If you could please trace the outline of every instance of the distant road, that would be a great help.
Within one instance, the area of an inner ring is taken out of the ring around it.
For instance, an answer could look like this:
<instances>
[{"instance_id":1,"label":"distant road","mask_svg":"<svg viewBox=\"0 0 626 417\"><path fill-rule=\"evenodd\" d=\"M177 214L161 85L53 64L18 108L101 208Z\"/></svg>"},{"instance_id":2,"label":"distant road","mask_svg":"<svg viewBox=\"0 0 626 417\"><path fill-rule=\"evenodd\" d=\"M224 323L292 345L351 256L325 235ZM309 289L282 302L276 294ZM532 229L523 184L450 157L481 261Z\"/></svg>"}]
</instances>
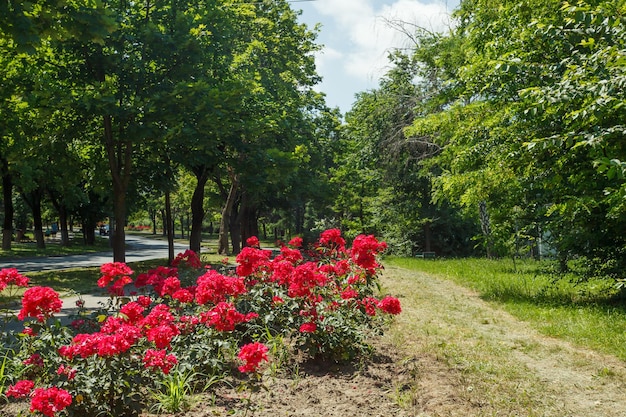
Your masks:
<instances>
[{"instance_id":1,"label":"distant road","mask_svg":"<svg viewBox=\"0 0 626 417\"><path fill-rule=\"evenodd\" d=\"M107 252L103 252L75 255L26 258L4 262L0 259L0 268L16 268L20 272L27 272L49 270L58 270L87 267L96 267L106 263L113 262L112 250ZM133 262L157 259L167 259L168 255L168 248L167 241L152 239L135 235L126 235L127 250L126 251L126 262ZM178 244L175 243L174 248L175 255L188 249L188 245Z\"/></svg>"}]
</instances>

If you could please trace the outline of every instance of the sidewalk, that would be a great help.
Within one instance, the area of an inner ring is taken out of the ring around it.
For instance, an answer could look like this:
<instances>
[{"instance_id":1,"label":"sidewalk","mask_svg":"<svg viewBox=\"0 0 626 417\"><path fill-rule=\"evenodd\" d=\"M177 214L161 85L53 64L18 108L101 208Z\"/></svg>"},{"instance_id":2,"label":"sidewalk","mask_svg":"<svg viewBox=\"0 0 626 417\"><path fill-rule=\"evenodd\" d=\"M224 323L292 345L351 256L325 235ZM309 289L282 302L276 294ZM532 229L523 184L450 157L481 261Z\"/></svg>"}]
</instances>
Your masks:
<instances>
[{"instance_id":1,"label":"sidewalk","mask_svg":"<svg viewBox=\"0 0 626 417\"><path fill-rule=\"evenodd\" d=\"M36 271L51 270L59 270L75 268L96 267L106 263L113 262L112 251L77 255L28 258L8 261L4 261L0 260L0 268L16 268L20 273ZM167 259L168 255L168 249L167 242L165 241L132 235L126 235L127 246L126 257L126 262L135 262L156 259ZM175 254L182 252L187 249L187 245L175 244L174 247Z\"/></svg>"},{"instance_id":2,"label":"sidewalk","mask_svg":"<svg viewBox=\"0 0 626 417\"><path fill-rule=\"evenodd\" d=\"M103 264L113 262L111 251L96 253L77 255L30 258L8 261L4 262L0 260L0 269L7 268L15 268L21 273L27 275L27 272L50 270L60 270L76 268L97 267ZM157 259L168 259L168 249L167 242L159 240L135 236L127 236L127 243L126 262L133 262ZM106 291L98 289L92 293L67 296L62 295L63 305L61 312L54 315L65 325L69 323L72 316L78 312L77 301L82 300L86 309L91 310L96 310L107 304L110 298ZM0 316L0 331L7 331L14 332L23 330L23 323L18 321L5 322L4 318ZM9 312L17 315L22 306L17 304L8 308ZM175 244L175 254L182 252L187 249L187 245Z\"/></svg>"},{"instance_id":3,"label":"sidewalk","mask_svg":"<svg viewBox=\"0 0 626 417\"><path fill-rule=\"evenodd\" d=\"M62 325L68 325L77 315L79 311L77 304L80 299L84 302L84 309L91 311L97 310L106 306L110 297L103 293L102 295L96 294L85 294L62 297L63 306L60 312L55 314L53 317L59 319ZM17 304L6 309L0 317L0 332L5 331L12 333L19 332L24 328L24 322L17 320L17 315L21 309L21 305ZM14 317L6 321L5 312ZM24 321L31 321L35 319L28 319Z\"/></svg>"}]
</instances>

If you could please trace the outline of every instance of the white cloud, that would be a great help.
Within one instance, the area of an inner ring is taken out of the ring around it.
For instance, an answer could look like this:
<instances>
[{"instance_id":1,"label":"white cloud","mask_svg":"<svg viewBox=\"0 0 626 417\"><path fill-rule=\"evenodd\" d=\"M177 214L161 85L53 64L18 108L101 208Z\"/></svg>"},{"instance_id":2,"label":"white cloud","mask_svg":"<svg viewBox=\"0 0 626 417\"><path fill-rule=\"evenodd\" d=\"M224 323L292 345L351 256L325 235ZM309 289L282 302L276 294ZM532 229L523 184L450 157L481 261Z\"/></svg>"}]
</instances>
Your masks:
<instances>
[{"instance_id":1,"label":"white cloud","mask_svg":"<svg viewBox=\"0 0 626 417\"><path fill-rule=\"evenodd\" d=\"M404 0L388 1L384 4L374 0L319 0L314 3L317 12L332 20L334 29L330 39L344 40L340 43L342 49L335 48L330 51L328 47L323 50L329 55L318 55L318 67L322 68L330 60L344 59L341 64L347 74L364 82L371 82L380 78L388 67L388 54L393 49L407 46L407 37L391 26L387 22L404 22L431 30L438 31L445 29L448 15L445 5L440 3L426 3L415 0Z\"/></svg>"},{"instance_id":2,"label":"white cloud","mask_svg":"<svg viewBox=\"0 0 626 417\"><path fill-rule=\"evenodd\" d=\"M324 72L326 71L344 57L344 54L340 51L336 49L329 46L327 46L315 53L316 66L318 70Z\"/></svg>"}]
</instances>

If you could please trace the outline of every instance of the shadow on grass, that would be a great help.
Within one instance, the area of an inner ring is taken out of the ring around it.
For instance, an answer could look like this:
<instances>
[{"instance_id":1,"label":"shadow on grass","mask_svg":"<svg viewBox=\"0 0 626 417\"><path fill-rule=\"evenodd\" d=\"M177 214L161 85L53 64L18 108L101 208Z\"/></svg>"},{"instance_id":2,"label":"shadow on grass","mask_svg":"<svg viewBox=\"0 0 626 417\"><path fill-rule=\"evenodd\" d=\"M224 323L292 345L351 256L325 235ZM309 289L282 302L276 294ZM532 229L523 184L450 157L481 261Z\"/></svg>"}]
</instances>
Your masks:
<instances>
[{"instance_id":1,"label":"shadow on grass","mask_svg":"<svg viewBox=\"0 0 626 417\"><path fill-rule=\"evenodd\" d=\"M107 239L96 239L95 245L85 245L80 237L72 240L70 246L61 246L59 241L46 241L46 247L42 249L37 247L34 242L13 242L9 251L0 250L0 260L6 261L27 258L53 256L61 256L83 254L88 253L107 252L111 250L109 243Z\"/></svg>"}]
</instances>

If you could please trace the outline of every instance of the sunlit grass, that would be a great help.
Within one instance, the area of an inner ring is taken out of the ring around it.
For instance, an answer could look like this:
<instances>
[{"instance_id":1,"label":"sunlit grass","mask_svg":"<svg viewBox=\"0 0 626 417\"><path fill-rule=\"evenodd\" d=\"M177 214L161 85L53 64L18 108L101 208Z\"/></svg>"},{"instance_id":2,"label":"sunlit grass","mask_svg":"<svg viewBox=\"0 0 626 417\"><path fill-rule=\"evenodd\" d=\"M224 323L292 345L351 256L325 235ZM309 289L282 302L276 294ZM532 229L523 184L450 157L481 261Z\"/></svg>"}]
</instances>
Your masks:
<instances>
[{"instance_id":1,"label":"sunlit grass","mask_svg":"<svg viewBox=\"0 0 626 417\"><path fill-rule=\"evenodd\" d=\"M460 259L442 260L430 260L406 258L386 258L385 264L424 272L448 279L478 292L483 299L497 303L516 317L529 323L545 335L561 338L582 346L618 356L622 359L626 359L626 307L612 281L595 279L579 283L576 276L560 276L549 273L546 263L531 261L517 261L514 268L512 260Z\"/></svg>"}]
</instances>

